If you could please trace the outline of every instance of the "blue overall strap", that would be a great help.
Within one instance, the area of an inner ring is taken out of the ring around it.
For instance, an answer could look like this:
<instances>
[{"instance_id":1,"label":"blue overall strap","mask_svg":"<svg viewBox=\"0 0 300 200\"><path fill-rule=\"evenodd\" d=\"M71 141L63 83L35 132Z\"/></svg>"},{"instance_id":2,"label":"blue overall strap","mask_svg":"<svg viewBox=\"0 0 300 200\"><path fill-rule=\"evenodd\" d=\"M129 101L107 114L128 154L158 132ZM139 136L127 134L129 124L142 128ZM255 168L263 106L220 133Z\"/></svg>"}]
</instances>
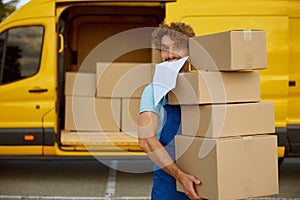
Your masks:
<instances>
[{"instance_id":1,"label":"blue overall strap","mask_svg":"<svg viewBox=\"0 0 300 200\"><path fill-rule=\"evenodd\" d=\"M179 105L170 105L166 104L165 106L164 104L165 114L165 118L164 125L162 129L160 138L159 140L166 149L169 154L174 161L175 159L175 148L174 139L175 135L180 134L181 132L181 110Z\"/></svg>"},{"instance_id":2,"label":"blue overall strap","mask_svg":"<svg viewBox=\"0 0 300 200\"><path fill-rule=\"evenodd\" d=\"M161 132L160 141L163 145L173 160L175 160L175 156L174 135L181 133L181 113L180 106L174 105L170 105L166 104L168 105L164 105L165 111L166 112L165 116L165 122ZM184 193L176 191L176 179L161 169L154 170L154 176L152 192L151 197L152 200L190 200Z\"/></svg>"}]
</instances>

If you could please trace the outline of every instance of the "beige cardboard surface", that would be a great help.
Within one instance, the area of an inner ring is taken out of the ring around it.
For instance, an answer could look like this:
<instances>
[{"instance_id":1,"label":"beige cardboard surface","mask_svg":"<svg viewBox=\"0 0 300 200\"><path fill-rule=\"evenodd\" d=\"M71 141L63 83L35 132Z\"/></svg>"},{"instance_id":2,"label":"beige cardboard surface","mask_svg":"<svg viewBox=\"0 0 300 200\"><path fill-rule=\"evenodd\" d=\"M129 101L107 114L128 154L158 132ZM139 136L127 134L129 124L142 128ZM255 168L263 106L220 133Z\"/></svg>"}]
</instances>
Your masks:
<instances>
[{"instance_id":1,"label":"beige cardboard surface","mask_svg":"<svg viewBox=\"0 0 300 200\"><path fill-rule=\"evenodd\" d=\"M76 149L81 150L98 151L96 150L119 151L141 151L141 150L138 144L138 139L123 132L100 132L96 131L92 132L88 131L75 131L69 132L71 131L61 130L61 144L68 146L72 146L76 145Z\"/></svg>"},{"instance_id":2,"label":"beige cardboard surface","mask_svg":"<svg viewBox=\"0 0 300 200\"><path fill-rule=\"evenodd\" d=\"M189 45L190 47L190 62L198 69L217 71L217 70L224 71L246 70L253 69L264 69L267 67L266 44L266 34L264 31L254 30L253 31L249 30L231 31L217 33L195 37L190 39Z\"/></svg>"},{"instance_id":3,"label":"beige cardboard surface","mask_svg":"<svg viewBox=\"0 0 300 200\"><path fill-rule=\"evenodd\" d=\"M65 122L65 130L90 131L107 131L118 132L120 131L121 105L121 99L109 99L89 97L66 96Z\"/></svg>"},{"instance_id":4,"label":"beige cardboard surface","mask_svg":"<svg viewBox=\"0 0 300 200\"><path fill-rule=\"evenodd\" d=\"M78 52L77 60L78 66L82 70L92 72L96 72L95 65L98 61L105 62L117 61L118 62L137 62L142 63L151 62L151 49L145 48L141 48L135 49L138 47L142 47L140 45L147 47L151 47L151 31L136 30L134 33L130 32L139 27L156 27L158 22L155 15L132 15L129 17L117 17L112 9L111 14L87 16L85 15L80 15L72 20L70 20L72 28L70 35L72 36L71 46L72 46L71 50ZM139 34L137 33L144 34L142 38L137 39L133 34ZM111 47L116 47L112 52Z\"/></svg>"},{"instance_id":5,"label":"beige cardboard surface","mask_svg":"<svg viewBox=\"0 0 300 200\"><path fill-rule=\"evenodd\" d=\"M259 72L250 71L234 72L212 72L205 71L201 72L179 73L176 84L176 88L171 91L168 95L168 104L198 104L221 103L246 102L256 102L260 101L260 76Z\"/></svg>"},{"instance_id":6,"label":"beige cardboard surface","mask_svg":"<svg viewBox=\"0 0 300 200\"><path fill-rule=\"evenodd\" d=\"M76 145L83 144L93 144L114 143L138 143L138 139L123 132L83 132L85 131L72 132L63 130L62 133L61 142L66 145L67 144L71 145L78 144Z\"/></svg>"},{"instance_id":7,"label":"beige cardboard surface","mask_svg":"<svg viewBox=\"0 0 300 200\"><path fill-rule=\"evenodd\" d=\"M277 138L275 135L259 135L255 136L238 137L215 139L201 138L197 138L186 136L175 136L175 144L177 163L183 171L196 177L201 181L201 185L196 187L198 194L202 197L212 200L224 200L241 199L278 194L278 187ZM177 182L177 190L183 191L182 185Z\"/></svg>"},{"instance_id":8,"label":"beige cardboard surface","mask_svg":"<svg viewBox=\"0 0 300 200\"><path fill-rule=\"evenodd\" d=\"M151 70L151 63L97 63L97 69L96 67L97 77L97 91L96 96L99 97L128 98L133 97L137 98L141 97L144 88L152 81Z\"/></svg>"},{"instance_id":9,"label":"beige cardboard surface","mask_svg":"<svg viewBox=\"0 0 300 200\"><path fill-rule=\"evenodd\" d=\"M151 60L152 58L152 63L155 64L157 64L163 62L161 55L161 53L160 49L157 49L153 48L152 51L152 56Z\"/></svg>"},{"instance_id":10,"label":"beige cardboard surface","mask_svg":"<svg viewBox=\"0 0 300 200\"><path fill-rule=\"evenodd\" d=\"M228 104L202 105L187 105L181 106L182 134L185 135L214 138L223 137L237 136L242 135L253 135L258 134L273 133L275 132L274 115L274 104L271 102L259 102L257 103L250 103Z\"/></svg>"},{"instance_id":11,"label":"beige cardboard surface","mask_svg":"<svg viewBox=\"0 0 300 200\"><path fill-rule=\"evenodd\" d=\"M85 73L77 72L79 73L73 72L66 72L65 85L65 95L68 96L87 96L94 97L96 92L96 73Z\"/></svg>"},{"instance_id":12,"label":"beige cardboard surface","mask_svg":"<svg viewBox=\"0 0 300 200\"><path fill-rule=\"evenodd\" d=\"M122 121L121 130L124 132L128 133L128 134L137 136L138 123L138 119L140 103L140 99L138 98L123 98L122 101L122 112L121 123Z\"/></svg>"}]
</instances>

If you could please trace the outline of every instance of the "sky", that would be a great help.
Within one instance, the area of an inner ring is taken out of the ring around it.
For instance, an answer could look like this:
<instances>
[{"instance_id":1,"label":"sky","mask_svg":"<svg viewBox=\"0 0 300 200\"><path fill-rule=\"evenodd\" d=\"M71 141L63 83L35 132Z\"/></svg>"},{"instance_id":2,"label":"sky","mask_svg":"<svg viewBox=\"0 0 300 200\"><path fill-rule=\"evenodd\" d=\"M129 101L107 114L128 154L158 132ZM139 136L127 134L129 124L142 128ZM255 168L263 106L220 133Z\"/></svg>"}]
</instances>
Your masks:
<instances>
[{"instance_id":1,"label":"sky","mask_svg":"<svg viewBox=\"0 0 300 200\"><path fill-rule=\"evenodd\" d=\"M19 0L19 3L17 5L17 10L19 8L28 2L30 0Z\"/></svg>"},{"instance_id":2,"label":"sky","mask_svg":"<svg viewBox=\"0 0 300 200\"><path fill-rule=\"evenodd\" d=\"M19 0L19 2L16 7L17 7L17 9L21 7L29 1L30 0ZM4 3L8 2L10 0L3 0Z\"/></svg>"}]
</instances>

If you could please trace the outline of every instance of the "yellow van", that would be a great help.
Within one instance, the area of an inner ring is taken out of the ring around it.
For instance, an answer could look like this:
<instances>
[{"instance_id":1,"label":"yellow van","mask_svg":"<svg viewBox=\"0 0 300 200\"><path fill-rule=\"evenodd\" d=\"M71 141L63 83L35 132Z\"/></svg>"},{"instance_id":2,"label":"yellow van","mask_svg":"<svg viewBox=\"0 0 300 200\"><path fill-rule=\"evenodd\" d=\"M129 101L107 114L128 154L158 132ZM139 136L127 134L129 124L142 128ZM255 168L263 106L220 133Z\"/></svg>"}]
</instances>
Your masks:
<instances>
[{"instance_id":1,"label":"yellow van","mask_svg":"<svg viewBox=\"0 0 300 200\"><path fill-rule=\"evenodd\" d=\"M163 21L181 21L192 25L198 35L229 30L254 29L266 30L267 37L268 69L261 71L261 93L263 101L271 101L275 103L276 132L279 136L279 157L283 157L284 148L287 155L296 155L300 153L300 110L298 106L300 95L299 81L300 49L300 0L282 1L270 0L266 1L250 0L216 0L212 1L192 0L153 0L110 1L96 0L89 1L79 0L32 0L27 4L19 9L0 24L0 51L1 55L0 92L0 156L133 156L142 157L146 155L140 151L136 140L89 140L89 149L83 141L90 139L81 135L68 140L64 138L66 106L65 90L66 72L80 71L80 66L86 63L86 58L96 46L110 37L129 30L147 27L155 27ZM114 62L151 63L150 41L146 39L143 49L134 50L114 59ZM102 55L93 58L95 62L106 62ZM129 45L135 38L130 41L120 40L120 46ZM106 46L103 53L110 55L110 46ZM144 38L150 38L150 31L146 31Z\"/></svg>"}]
</instances>

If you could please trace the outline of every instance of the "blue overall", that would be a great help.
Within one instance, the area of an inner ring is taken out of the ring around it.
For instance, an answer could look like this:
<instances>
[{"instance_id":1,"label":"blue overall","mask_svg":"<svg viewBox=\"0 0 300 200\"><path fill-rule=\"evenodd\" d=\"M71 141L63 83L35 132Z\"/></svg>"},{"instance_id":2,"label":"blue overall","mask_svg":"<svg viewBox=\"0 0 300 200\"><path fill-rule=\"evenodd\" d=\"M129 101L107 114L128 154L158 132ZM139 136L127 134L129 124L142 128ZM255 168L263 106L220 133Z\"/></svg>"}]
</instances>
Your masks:
<instances>
[{"instance_id":1,"label":"blue overall","mask_svg":"<svg viewBox=\"0 0 300 200\"><path fill-rule=\"evenodd\" d=\"M154 175L153 186L151 196L151 200L190 200L184 193L176 191L176 182L175 178L170 175L163 170L159 169L157 165L154 165ZM159 141L160 141L173 160L175 160L175 152L174 135L181 133L181 113L180 106L174 105L170 105L166 104L164 106L166 114L165 121L164 125L162 129Z\"/></svg>"}]
</instances>

